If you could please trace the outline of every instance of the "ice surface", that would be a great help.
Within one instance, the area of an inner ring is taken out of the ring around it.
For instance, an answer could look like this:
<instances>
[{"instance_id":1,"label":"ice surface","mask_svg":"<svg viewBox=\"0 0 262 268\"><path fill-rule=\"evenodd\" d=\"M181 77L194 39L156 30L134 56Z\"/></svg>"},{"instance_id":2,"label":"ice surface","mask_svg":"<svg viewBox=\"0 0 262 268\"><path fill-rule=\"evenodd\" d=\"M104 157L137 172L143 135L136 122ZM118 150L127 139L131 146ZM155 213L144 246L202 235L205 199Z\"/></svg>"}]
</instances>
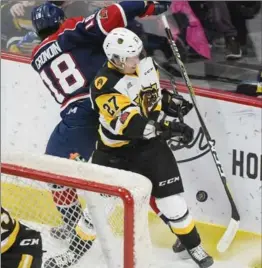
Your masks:
<instances>
[{"instance_id":1,"label":"ice surface","mask_svg":"<svg viewBox=\"0 0 262 268\"><path fill-rule=\"evenodd\" d=\"M153 256L154 258L150 264L150 268L199 268L192 260L181 260L178 256L173 253L171 249L153 247ZM250 260L256 258L256 256L260 255L259 251L259 247L255 247L255 250L251 245L250 250L241 250L241 248L238 255L227 257L226 256L225 260L216 261L212 268L258 268L258 266L250 266ZM68 241L61 241L54 239L48 234L49 228L48 226L44 226L39 224L24 222L26 224L38 230L44 230L43 241L43 247L46 252L44 255L44 261L48 258L52 256L66 252L68 245ZM98 240L96 240L92 248L82 258L77 264L72 266L72 268L84 268L88 267L97 268L108 268L104 262L103 257Z\"/></svg>"}]
</instances>

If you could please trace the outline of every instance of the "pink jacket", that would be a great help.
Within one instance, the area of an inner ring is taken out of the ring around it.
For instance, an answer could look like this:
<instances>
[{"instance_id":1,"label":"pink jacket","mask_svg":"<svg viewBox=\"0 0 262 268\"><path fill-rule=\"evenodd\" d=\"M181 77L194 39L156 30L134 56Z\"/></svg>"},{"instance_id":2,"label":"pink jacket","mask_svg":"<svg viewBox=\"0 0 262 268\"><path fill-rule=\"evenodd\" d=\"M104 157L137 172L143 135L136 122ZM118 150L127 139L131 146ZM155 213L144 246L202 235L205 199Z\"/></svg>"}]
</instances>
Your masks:
<instances>
[{"instance_id":1,"label":"pink jacket","mask_svg":"<svg viewBox=\"0 0 262 268\"><path fill-rule=\"evenodd\" d=\"M204 57L208 59L212 58L211 57L211 54L209 45L205 35L205 33L201 24L199 20L194 13L187 1L172 1L172 3L170 7L173 13L182 13L186 14L189 21L189 26L187 27L186 36L186 40L189 46L193 48L194 50ZM173 34L174 38L179 34L179 30L176 28L170 26Z\"/></svg>"}]
</instances>

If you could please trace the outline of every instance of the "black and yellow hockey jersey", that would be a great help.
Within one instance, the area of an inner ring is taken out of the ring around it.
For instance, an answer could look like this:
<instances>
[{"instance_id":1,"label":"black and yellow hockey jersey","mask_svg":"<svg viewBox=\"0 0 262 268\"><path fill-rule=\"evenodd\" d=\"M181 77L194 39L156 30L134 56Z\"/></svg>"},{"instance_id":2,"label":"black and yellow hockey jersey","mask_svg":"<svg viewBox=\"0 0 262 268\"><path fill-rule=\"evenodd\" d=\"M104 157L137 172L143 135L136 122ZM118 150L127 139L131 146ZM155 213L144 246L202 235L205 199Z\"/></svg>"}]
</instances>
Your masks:
<instances>
[{"instance_id":1,"label":"black and yellow hockey jersey","mask_svg":"<svg viewBox=\"0 0 262 268\"><path fill-rule=\"evenodd\" d=\"M15 242L18 234L20 230L20 223L12 218L8 212L8 211L1 207L1 254L7 251Z\"/></svg>"},{"instance_id":2,"label":"black and yellow hockey jersey","mask_svg":"<svg viewBox=\"0 0 262 268\"><path fill-rule=\"evenodd\" d=\"M17 220L12 218L8 211L2 207L1 208L1 267L6 268L13 268L17 267L30 268L38 268L42 266L42 257L43 253L42 246L42 238L40 232L39 232L28 227Z\"/></svg>"},{"instance_id":3,"label":"black and yellow hockey jersey","mask_svg":"<svg viewBox=\"0 0 262 268\"><path fill-rule=\"evenodd\" d=\"M161 107L159 73L151 57L147 57L142 60L138 66L136 74L132 75L124 74L120 72L109 62L100 70L91 86L91 97L95 112L99 112L99 121L100 121L98 146L101 144L107 147L114 148L126 147L132 145L139 139L143 139L143 134L146 126L149 120L154 120L158 117Z\"/></svg>"}]
</instances>

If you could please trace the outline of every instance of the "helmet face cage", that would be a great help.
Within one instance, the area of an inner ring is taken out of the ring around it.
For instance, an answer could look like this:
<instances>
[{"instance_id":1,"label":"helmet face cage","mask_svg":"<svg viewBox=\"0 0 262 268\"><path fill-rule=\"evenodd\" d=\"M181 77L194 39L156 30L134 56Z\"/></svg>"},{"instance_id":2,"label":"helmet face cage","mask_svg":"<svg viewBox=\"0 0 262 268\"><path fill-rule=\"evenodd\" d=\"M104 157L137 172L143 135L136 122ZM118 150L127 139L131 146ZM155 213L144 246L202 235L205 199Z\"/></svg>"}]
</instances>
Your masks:
<instances>
[{"instance_id":1,"label":"helmet face cage","mask_svg":"<svg viewBox=\"0 0 262 268\"><path fill-rule=\"evenodd\" d=\"M32 23L36 32L38 34L42 31L49 29L55 29L59 26L60 22L64 20L65 19L65 15L63 10L57 6L51 3L47 2L46 3L34 8L31 13L31 17Z\"/></svg>"}]
</instances>

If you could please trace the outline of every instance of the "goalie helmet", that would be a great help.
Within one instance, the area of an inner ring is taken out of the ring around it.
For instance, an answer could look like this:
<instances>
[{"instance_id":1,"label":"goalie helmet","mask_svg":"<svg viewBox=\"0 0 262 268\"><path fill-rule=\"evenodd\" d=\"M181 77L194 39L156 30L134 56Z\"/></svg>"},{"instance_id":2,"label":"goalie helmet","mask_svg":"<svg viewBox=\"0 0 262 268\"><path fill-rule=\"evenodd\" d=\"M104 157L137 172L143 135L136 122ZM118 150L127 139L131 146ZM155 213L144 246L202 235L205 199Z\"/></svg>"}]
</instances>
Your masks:
<instances>
[{"instance_id":1,"label":"goalie helmet","mask_svg":"<svg viewBox=\"0 0 262 268\"><path fill-rule=\"evenodd\" d=\"M117 28L113 30L107 35L107 36L104 41L103 46L104 51L109 61L113 61L115 59L119 59L119 61L123 64L125 64L127 58L131 58L133 57L140 56L143 51L143 45L142 41L136 34L129 30L125 28Z\"/></svg>"},{"instance_id":2,"label":"goalie helmet","mask_svg":"<svg viewBox=\"0 0 262 268\"><path fill-rule=\"evenodd\" d=\"M31 18L33 26L35 30L38 35L43 31L48 30L57 30L61 22L65 19L65 15L63 10L57 6L49 2L47 2L43 4L34 8L31 13Z\"/></svg>"}]
</instances>

